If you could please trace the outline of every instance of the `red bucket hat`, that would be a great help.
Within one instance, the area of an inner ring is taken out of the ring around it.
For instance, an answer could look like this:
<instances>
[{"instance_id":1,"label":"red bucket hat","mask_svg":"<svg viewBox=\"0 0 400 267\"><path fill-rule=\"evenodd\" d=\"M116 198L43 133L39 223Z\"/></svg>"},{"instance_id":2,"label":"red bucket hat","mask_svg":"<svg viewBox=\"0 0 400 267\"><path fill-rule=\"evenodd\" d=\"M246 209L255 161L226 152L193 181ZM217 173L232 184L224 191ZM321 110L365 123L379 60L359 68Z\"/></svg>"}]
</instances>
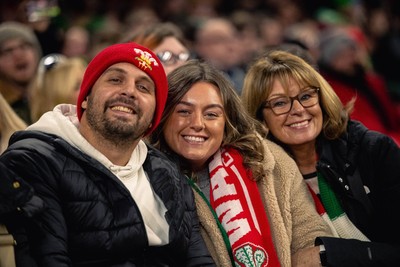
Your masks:
<instances>
[{"instance_id":1,"label":"red bucket hat","mask_svg":"<svg viewBox=\"0 0 400 267\"><path fill-rule=\"evenodd\" d=\"M155 112L153 119L152 126L146 133L146 135L150 134L158 125L162 116L166 101L168 92L168 85L166 75L163 66L155 54L150 50L133 42L125 43L112 45L99 52L91 61L87 67L82 82L77 102L77 111L78 119L81 119L83 111L81 105L89 93L92 87L97 80L107 68L116 63L125 62L132 64L149 75L155 84L156 105Z\"/></svg>"}]
</instances>

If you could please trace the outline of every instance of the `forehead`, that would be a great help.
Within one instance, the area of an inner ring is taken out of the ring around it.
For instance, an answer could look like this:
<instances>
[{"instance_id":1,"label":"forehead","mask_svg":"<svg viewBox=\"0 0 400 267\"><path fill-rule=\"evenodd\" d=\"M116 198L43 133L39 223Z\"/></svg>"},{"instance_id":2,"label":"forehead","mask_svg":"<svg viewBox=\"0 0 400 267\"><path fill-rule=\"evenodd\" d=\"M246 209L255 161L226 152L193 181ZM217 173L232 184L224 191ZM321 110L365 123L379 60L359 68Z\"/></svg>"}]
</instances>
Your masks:
<instances>
[{"instance_id":1,"label":"forehead","mask_svg":"<svg viewBox=\"0 0 400 267\"><path fill-rule=\"evenodd\" d=\"M16 37L4 41L0 44L0 48L3 49L13 46L23 44L28 44L30 43L22 38Z\"/></svg>"},{"instance_id":2,"label":"forehead","mask_svg":"<svg viewBox=\"0 0 400 267\"><path fill-rule=\"evenodd\" d=\"M154 84L154 83L151 77L144 71L137 67L133 64L126 62L120 62L114 64L110 66L104 71L102 75L104 75L114 73L118 73L126 75L131 76L131 75L136 78L141 78L149 80L150 82Z\"/></svg>"}]
</instances>

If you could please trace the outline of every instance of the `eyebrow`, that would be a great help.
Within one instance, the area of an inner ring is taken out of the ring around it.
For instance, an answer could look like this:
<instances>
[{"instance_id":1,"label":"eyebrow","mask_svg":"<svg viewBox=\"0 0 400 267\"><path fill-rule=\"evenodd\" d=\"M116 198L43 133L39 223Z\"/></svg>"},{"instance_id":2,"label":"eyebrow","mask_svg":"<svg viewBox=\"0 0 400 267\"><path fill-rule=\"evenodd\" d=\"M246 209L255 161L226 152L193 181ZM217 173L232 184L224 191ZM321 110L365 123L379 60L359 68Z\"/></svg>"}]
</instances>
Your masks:
<instances>
[{"instance_id":1,"label":"eyebrow","mask_svg":"<svg viewBox=\"0 0 400 267\"><path fill-rule=\"evenodd\" d=\"M207 109L212 108L219 108L223 111L224 110L223 106L222 106L219 104L210 104L206 106ZM182 104L188 106L194 106L194 104L186 101L181 101L176 105Z\"/></svg>"},{"instance_id":2,"label":"eyebrow","mask_svg":"<svg viewBox=\"0 0 400 267\"><path fill-rule=\"evenodd\" d=\"M103 74L111 73L113 72L117 72L123 74L128 75L128 73L125 69L118 67L111 67L106 70L105 70ZM141 81L144 80L150 83L154 86L155 86L155 84L153 80L144 74L139 74L139 76L137 80Z\"/></svg>"}]
</instances>

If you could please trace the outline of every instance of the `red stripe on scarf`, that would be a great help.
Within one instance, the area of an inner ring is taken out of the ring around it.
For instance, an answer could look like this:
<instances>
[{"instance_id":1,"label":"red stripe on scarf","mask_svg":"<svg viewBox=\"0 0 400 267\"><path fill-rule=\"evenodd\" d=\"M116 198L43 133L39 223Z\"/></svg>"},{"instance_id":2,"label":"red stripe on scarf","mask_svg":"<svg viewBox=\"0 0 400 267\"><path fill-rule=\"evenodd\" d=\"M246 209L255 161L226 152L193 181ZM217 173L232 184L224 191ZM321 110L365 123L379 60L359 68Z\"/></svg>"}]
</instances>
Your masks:
<instances>
[{"instance_id":1,"label":"red stripe on scarf","mask_svg":"<svg viewBox=\"0 0 400 267\"><path fill-rule=\"evenodd\" d=\"M272 240L268 219L256 182L251 179L252 175L251 171L244 168L241 155L235 149L224 149L216 153L209 165L211 186L210 203L213 208L216 212L220 221L228 235L232 248L233 253L237 266L241 266L245 267L252 266L280 266Z\"/></svg>"},{"instance_id":2,"label":"red stripe on scarf","mask_svg":"<svg viewBox=\"0 0 400 267\"><path fill-rule=\"evenodd\" d=\"M327 212L326 211L321 201L317 195L307 183L307 186L313 198L316 208L317 211L319 215L322 215Z\"/></svg>"}]
</instances>

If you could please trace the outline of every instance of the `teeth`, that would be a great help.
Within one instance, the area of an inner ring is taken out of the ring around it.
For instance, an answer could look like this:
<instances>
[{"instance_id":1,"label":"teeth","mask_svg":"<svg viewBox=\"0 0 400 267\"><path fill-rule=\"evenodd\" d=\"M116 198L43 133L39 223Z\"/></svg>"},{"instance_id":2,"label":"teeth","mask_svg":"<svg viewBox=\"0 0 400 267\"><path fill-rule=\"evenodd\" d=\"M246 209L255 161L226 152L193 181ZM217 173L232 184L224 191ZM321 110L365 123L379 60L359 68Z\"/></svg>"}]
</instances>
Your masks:
<instances>
[{"instance_id":1,"label":"teeth","mask_svg":"<svg viewBox=\"0 0 400 267\"><path fill-rule=\"evenodd\" d=\"M196 142L204 142L205 140L206 139L202 137L190 136L184 136L184 139L189 141Z\"/></svg>"},{"instance_id":2,"label":"teeth","mask_svg":"<svg viewBox=\"0 0 400 267\"><path fill-rule=\"evenodd\" d=\"M289 126L291 127L297 127L306 126L308 123L308 121L304 121L299 123L294 123Z\"/></svg>"},{"instance_id":3,"label":"teeth","mask_svg":"<svg viewBox=\"0 0 400 267\"><path fill-rule=\"evenodd\" d=\"M120 111L128 113L131 113L132 115L133 111L133 110L129 108L121 106L115 106L111 108L113 110Z\"/></svg>"}]
</instances>

